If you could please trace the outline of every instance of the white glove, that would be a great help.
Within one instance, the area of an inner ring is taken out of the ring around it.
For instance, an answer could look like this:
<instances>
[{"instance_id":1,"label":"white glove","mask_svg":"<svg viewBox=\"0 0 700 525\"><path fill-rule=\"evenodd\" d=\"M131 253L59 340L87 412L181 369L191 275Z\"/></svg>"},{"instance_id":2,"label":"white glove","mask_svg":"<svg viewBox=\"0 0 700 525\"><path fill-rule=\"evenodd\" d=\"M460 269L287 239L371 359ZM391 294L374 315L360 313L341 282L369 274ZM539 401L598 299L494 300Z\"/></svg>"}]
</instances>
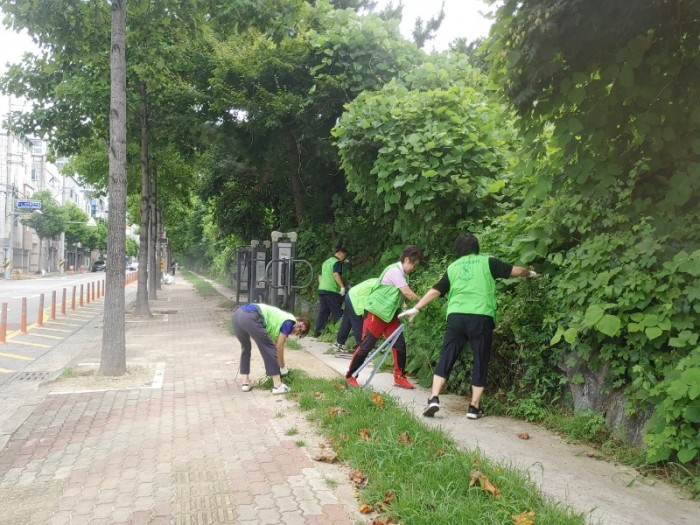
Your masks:
<instances>
[{"instance_id":1,"label":"white glove","mask_svg":"<svg viewBox=\"0 0 700 525\"><path fill-rule=\"evenodd\" d=\"M531 278L535 278L539 277L539 273L538 275L535 271L530 270L528 276Z\"/></svg>"},{"instance_id":2,"label":"white glove","mask_svg":"<svg viewBox=\"0 0 700 525\"><path fill-rule=\"evenodd\" d=\"M416 316L417 316L420 311L418 308L414 307L400 313L397 317L400 318L407 317L409 322L412 322L415 317Z\"/></svg>"},{"instance_id":3,"label":"white glove","mask_svg":"<svg viewBox=\"0 0 700 525\"><path fill-rule=\"evenodd\" d=\"M346 292L345 288L343 287L341 287L339 292L341 296L344 296Z\"/></svg>"}]
</instances>

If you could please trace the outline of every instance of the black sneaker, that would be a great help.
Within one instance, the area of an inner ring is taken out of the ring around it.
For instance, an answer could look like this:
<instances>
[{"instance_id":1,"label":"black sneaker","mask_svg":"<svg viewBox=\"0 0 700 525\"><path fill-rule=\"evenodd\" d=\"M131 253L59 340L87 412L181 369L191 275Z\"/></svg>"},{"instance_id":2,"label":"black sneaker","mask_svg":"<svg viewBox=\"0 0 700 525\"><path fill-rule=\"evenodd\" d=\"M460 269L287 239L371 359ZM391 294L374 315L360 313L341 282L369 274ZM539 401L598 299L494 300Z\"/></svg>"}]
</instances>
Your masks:
<instances>
[{"instance_id":1,"label":"black sneaker","mask_svg":"<svg viewBox=\"0 0 700 525\"><path fill-rule=\"evenodd\" d=\"M433 417L435 413L439 411L440 405L438 396L436 396L429 398L427 406L423 409L423 417Z\"/></svg>"},{"instance_id":2,"label":"black sneaker","mask_svg":"<svg viewBox=\"0 0 700 525\"><path fill-rule=\"evenodd\" d=\"M481 408L477 408L470 404L468 409L467 418L472 419L478 419L484 417L484 413L482 409Z\"/></svg>"}]
</instances>

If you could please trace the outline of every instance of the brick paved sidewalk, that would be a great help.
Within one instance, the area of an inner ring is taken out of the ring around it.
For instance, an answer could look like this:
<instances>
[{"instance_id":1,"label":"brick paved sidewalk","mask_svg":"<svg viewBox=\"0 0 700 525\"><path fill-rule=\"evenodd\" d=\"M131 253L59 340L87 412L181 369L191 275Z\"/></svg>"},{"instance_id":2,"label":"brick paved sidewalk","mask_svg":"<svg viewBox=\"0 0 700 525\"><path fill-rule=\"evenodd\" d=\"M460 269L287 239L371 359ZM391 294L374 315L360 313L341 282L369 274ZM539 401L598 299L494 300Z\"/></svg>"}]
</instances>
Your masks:
<instances>
[{"instance_id":1,"label":"brick paved sidewalk","mask_svg":"<svg viewBox=\"0 0 700 525\"><path fill-rule=\"evenodd\" d=\"M225 314L216 306L221 299L203 299L196 296L191 286L180 279L164 289L151 305L152 312L162 311L151 320L127 322L127 364L165 364L162 387L136 387L78 393L49 393L51 385L43 388L45 394L0 451L0 524L221 524L349 524L366 521L358 513L347 471L342 466L315 462L311 458L320 439L302 416L293 401L258 388L248 393L241 392L235 378L240 348L224 327ZM303 352L289 352L288 363L304 366L303 360L317 361ZM99 336L80 359L99 361ZM253 351L253 374L263 377L261 358Z\"/></svg>"}]
</instances>

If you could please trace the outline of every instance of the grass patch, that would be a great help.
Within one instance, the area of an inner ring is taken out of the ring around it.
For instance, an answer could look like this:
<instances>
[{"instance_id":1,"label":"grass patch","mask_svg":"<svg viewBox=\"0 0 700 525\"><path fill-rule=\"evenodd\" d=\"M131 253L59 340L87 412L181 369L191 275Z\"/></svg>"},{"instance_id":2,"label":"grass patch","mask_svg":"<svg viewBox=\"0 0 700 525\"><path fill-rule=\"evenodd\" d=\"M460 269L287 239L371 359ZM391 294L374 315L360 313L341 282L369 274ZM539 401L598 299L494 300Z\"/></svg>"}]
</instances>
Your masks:
<instances>
[{"instance_id":1,"label":"grass patch","mask_svg":"<svg viewBox=\"0 0 700 525\"><path fill-rule=\"evenodd\" d=\"M291 436L295 435L299 433L299 431L297 428L293 427L289 429L285 432L286 437L287 436Z\"/></svg>"},{"instance_id":2,"label":"grass patch","mask_svg":"<svg viewBox=\"0 0 700 525\"><path fill-rule=\"evenodd\" d=\"M310 378L301 373L291 376L289 382L300 407L327 437L328 442L339 458L367 477L367 483L359 488L360 503L368 504L382 515L404 523L432 525L436 523L472 523L499 525L514 523L514 516L533 511L537 525L581 525L585 523L583 516L549 500L541 494L525 473L491 461L476 451L461 451L447 433L426 426L388 395L364 389L346 389L343 381ZM485 482L470 487L470 476L477 470L500 492L497 496L485 489Z\"/></svg>"},{"instance_id":3,"label":"grass patch","mask_svg":"<svg viewBox=\"0 0 700 525\"><path fill-rule=\"evenodd\" d=\"M181 274L186 280L192 284L197 294L205 298L221 295L210 282L195 274L187 270L181 270Z\"/></svg>"},{"instance_id":4,"label":"grass patch","mask_svg":"<svg viewBox=\"0 0 700 525\"><path fill-rule=\"evenodd\" d=\"M218 308L232 310L237 306L236 302L230 299L224 299L217 304Z\"/></svg>"}]
</instances>

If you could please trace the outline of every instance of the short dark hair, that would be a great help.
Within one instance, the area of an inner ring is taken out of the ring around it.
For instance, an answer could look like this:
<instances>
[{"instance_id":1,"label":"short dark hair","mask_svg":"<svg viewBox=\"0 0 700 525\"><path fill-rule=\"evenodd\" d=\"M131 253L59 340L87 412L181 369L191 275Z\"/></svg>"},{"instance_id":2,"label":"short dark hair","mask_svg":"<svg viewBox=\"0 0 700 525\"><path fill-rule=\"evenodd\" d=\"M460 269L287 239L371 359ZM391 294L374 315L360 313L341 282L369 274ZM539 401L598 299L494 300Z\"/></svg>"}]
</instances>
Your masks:
<instances>
[{"instance_id":1,"label":"short dark hair","mask_svg":"<svg viewBox=\"0 0 700 525\"><path fill-rule=\"evenodd\" d=\"M348 250L342 245L338 245L336 249L336 253L340 252L346 254L346 255L348 254Z\"/></svg>"},{"instance_id":2,"label":"short dark hair","mask_svg":"<svg viewBox=\"0 0 700 525\"><path fill-rule=\"evenodd\" d=\"M471 233L465 233L458 236L455 241L454 246L455 252L458 257L474 254L478 254L480 250L479 246L479 242L475 235Z\"/></svg>"},{"instance_id":3,"label":"short dark hair","mask_svg":"<svg viewBox=\"0 0 700 525\"><path fill-rule=\"evenodd\" d=\"M423 259L423 255L422 251L418 246L414 245L407 245L403 250L400 257L400 262L404 261L407 257L411 263L420 263Z\"/></svg>"},{"instance_id":4,"label":"short dark hair","mask_svg":"<svg viewBox=\"0 0 700 525\"><path fill-rule=\"evenodd\" d=\"M296 319L297 323L302 323L304 327L300 329L299 334L298 334L300 338L306 336L310 330L311 328L311 323L309 319L307 317L303 316L297 316Z\"/></svg>"}]
</instances>

